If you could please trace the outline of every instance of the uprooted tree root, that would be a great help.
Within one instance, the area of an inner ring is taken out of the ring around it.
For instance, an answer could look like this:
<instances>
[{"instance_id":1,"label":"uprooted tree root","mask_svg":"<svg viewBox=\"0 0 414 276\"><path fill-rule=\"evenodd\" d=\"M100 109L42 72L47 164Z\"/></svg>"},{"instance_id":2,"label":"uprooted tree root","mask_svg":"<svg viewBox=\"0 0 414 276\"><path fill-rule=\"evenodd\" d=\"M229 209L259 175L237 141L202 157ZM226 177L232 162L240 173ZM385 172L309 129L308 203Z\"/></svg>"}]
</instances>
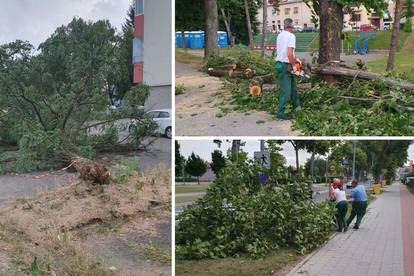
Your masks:
<instances>
[{"instance_id":1,"label":"uprooted tree root","mask_svg":"<svg viewBox=\"0 0 414 276\"><path fill-rule=\"evenodd\" d=\"M103 263L95 260L80 249L80 245L85 236L96 234L93 227L97 228L104 222L109 224L114 222L121 227L132 228L136 231L148 231L138 228L143 227L134 221L141 221L149 217L169 213L171 209L170 171L160 167L145 175L136 174L123 184L114 184L104 185L104 189L100 189L101 185L92 185L85 181L44 192L29 198L13 200L0 210L0 245L8 251L0 250L0 258L3 252L8 256L19 255L19 264L13 263L11 259L3 267L10 267L9 272L19 269L28 269L32 266L34 256L37 256L38 265L45 270L53 271L59 275L71 272L73 267L94 266L101 271L103 276L108 274L96 264ZM73 262L80 262L81 256L86 256L82 264L75 265L70 268L61 265L62 263ZM9 241L2 238L3 236L10 237ZM0 259L0 272L2 272L2 262ZM81 230L88 227L88 231Z\"/></svg>"}]
</instances>

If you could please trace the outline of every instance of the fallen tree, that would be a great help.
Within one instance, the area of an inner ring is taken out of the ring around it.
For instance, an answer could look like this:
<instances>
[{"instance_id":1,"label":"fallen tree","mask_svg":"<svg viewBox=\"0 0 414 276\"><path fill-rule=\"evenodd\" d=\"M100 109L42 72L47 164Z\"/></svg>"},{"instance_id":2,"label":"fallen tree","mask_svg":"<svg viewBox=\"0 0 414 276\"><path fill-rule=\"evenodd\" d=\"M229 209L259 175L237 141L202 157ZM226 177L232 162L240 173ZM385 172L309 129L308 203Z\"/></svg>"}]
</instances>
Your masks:
<instances>
[{"instance_id":1,"label":"fallen tree","mask_svg":"<svg viewBox=\"0 0 414 276\"><path fill-rule=\"evenodd\" d=\"M17 41L0 46L0 138L18 146L18 154L11 170L21 172L54 168L71 164L80 174L82 179L98 184L108 183L109 171L102 165L92 160L99 149L114 147L119 144L129 144L132 149L139 149L143 138L153 134L155 123L142 108L149 93L149 87L141 84L134 86L129 90L121 90L127 68L121 58L120 37L115 34L115 30L107 21L87 22L75 18L68 25L60 27L45 41L40 44L38 51L34 51L34 47L27 42ZM111 108L113 95L122 96L122 108ZM127 126L125 130L117 126L118 121L123 121L135 127Z\"/></svg>"},{"instance_id":2,"label":"fallen tree","mask_svg":"<svg viewBox=\"0 0 414 276\"><path fill-rule=\"evenodd\" d=\"M383 75L366 71L356 70L340 66L336 66L330 65L327 66L323 65L312 66L312 72L319 75L331 75L344 77L351 78L356 78L364 80L379 80L383 81L390 87L399 87L406 90L414 90L414 84L406 81L398 80L391 78L382 76Z\"/></svg>"}]
</instances>

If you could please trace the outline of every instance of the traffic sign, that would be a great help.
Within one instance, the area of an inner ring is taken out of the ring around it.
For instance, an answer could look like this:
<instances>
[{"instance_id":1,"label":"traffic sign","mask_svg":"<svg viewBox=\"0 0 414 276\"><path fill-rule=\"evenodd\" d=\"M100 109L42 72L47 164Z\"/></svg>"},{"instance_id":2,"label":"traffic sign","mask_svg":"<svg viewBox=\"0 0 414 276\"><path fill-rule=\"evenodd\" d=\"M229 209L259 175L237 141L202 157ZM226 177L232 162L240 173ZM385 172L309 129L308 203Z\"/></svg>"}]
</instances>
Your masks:
<instances>
[{"instance_id":1,"label":"traffic sign","mask_svg":"<svg viewBox=\"0 0 414 276\"><path fill-rule=\"evenodd\" d=\"M254 152L254 158L258 164L266 168L269 168L270 166L270 153L267 151L261 151L259 152Z\"/></svg>"}]
</instances>

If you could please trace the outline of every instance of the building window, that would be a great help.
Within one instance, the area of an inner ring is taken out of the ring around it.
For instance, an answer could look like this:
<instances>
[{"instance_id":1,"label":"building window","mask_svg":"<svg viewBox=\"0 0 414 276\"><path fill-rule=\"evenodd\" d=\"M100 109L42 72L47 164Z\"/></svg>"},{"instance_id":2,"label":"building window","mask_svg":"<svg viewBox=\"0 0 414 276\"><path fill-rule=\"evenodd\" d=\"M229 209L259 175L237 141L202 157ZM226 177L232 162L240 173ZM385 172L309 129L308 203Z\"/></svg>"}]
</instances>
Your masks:
<instances>
[{"instance_id":1,"label":"building window","mask_svg":"<svg viewBox=\"0 0 414 276\"><path fill-rule=\"evenodd\" d=\"M290 13L290 8L285 8L285 15L289 15Z\"/></svg>"},{"instance_id":2,"label":"building window","mask_svg":"<svg viewBox=\"0 0 414 276\"><path fill-rule=\"evenodd\" d=\"M133 41L133 64L135 64L143 62L143 51L144 53L143 46L143 39L141 38L134 38Z\"/></svg>"},{"instance_id":3,"label":"building window","mask_svg":"<svg viewBox=\"0 0 414 276\"><path fill-rule=\"evenodd\" d=\"M279 15L280 15L280 10L277 10L276 14Z\"/></svg>"},{"instance_id":4,"label":"building window","mask_svg":"<svg viewBox=\"0 0 414 276\"><path fill-rule=\"evenodd\" d=\"M353 14L351 20L352 21L357 22L361 21L361 14Z\"/></svg>"},{"instance_id":5,"label":"building window","mask_svg":"<svg viewBox=\"0 0 414 276\"><path fill-rule=\"evenodd\" d=\"M299 11L298 7L294 7L294 14L298 14L299 12Z\"/></svg>"},{"instance_id":6,"label":"building window","mask_svg":"<svg viewBox=\"0 0 414 276\"><path fill-rule=\"evenodd\" d=\"M295 25L298 25L299 24L299 20L297 19L294 20Z\"/></svg>"},{"instance_id":7,"label":"building window","mask_svg":"<svg viewBox=\"0 0 414 276\"><path fill-rule=\"evenodd\" d=\"M135 16L140 15L144 13L144 0L136 0L135 3Z\"/></svg>"}]
</instances>

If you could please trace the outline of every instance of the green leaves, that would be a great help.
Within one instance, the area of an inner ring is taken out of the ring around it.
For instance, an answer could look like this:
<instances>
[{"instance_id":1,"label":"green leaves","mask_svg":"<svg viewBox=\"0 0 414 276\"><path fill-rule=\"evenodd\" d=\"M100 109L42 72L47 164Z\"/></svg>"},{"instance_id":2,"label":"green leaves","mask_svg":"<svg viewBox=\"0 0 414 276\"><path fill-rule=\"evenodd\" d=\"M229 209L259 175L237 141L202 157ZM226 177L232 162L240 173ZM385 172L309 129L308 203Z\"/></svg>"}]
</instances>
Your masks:
<instances>
[{"instance_id":1,"label":"green leaves","mask_svg":"<svg viewBox=\"0 0 414 276\"><path fill-rule=\"evenodd\" d=\"M268 171L270 182L261 193L259 184L257 175L263 169L258 167L255 162L248 160L241 162L229 162L209 189L206 195L196 203L185 208L183 212L177 218L179 222L176 227L176 239L177 257L183 259L218 258L246 254L253 258L258 258L262 257L272 250L282 247L292 247L303 253L316 247L322 243L328 238L333 222L334 207L330 203L314 204L308 198L310 187L301 180L292 176L283 165Z\"/></svg>"}]
</instances>

